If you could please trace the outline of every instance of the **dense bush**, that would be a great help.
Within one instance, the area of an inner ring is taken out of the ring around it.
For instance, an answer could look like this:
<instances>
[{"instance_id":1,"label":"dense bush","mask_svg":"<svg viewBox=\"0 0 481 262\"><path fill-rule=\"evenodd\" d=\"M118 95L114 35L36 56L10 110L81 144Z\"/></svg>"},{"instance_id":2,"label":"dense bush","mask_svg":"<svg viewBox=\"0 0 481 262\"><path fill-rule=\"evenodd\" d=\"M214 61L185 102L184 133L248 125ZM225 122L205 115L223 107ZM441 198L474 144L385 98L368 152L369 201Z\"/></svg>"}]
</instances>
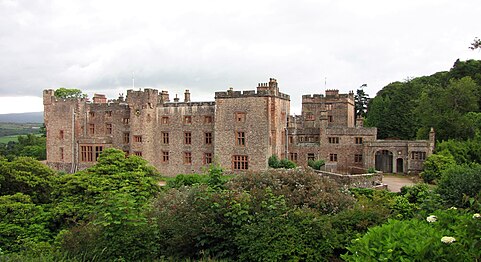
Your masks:
<instances>
[{"instance_id":1,"label":"dense bush","mask_svg":"<svg viewBox=\"0 0 481 262\"><path fill-rule=\"evenodd\" d=\"M0 195L7 195L21 193L29 195L34 203L47 203L51 201L51 193L55 176L55 172L45 165L30 157L19 157L10 162L6 161L6 159L0 159L0 173L3 178L0 181Z\"/></svg>"},{"instance_id":2,"label":"dense bush","mask_svg":"<svg viewBox=\"0 0 481 262\"><path fill-rule=\"evenodd\" d=\"M324 214L336 213L354 205L354 200L350 195L348 191L343 189L334 181L328 178L322 177L308 170L271 170L271 171L260 173L252 173L236 176L226 184L228 189L236 191L247 191L257 199L262 199L266 188L270 188L275 196L284 195L286 198L286 202L289 207L307 207L315 209Z\"/></svg>"},{"instance_id":3,"label":"dense bush","mask_svg":"<svg viewBox=\"0 0 481 262\"><path fill-rule=\"evenodd\" d=\"M432 183L438 181L441 177L441 173L445 170L451 166L455 165L456 163L452 155L447 152L443 153L430 155L424 162L423 167L423 172L420 173L421 178L423 179L425 183Z\"/></svg>"},{"instance_id":4,"label":"dense bush","mask_svg":"<svg viewBox=\"0 0 481 262\"><path fill-rule=\"evenodd\" d=\"M269 167L274 168L283 168L288 169L295 168L297 165L293 162L289 160L284 158L285 159L279 160L280 159L276 156L278 155L271 155L273 156L269 157L268 162Z\"/></svg>"},{"instance_id":5,"label":"dense bush","mask_svg":"<svg viewBox=\"0 0 481 262\"><path fill-rule=\"evenodd\" d=\"M457 164L481 163L481 133L479 133L472 139L464 140L449 140L440 142L436 144L436 150L442 154L445 153L452 155ZM477 126L478 132L481 132L481 113L468 112L468 116L477 116L475 121Z\"/></svg>"},{"instance_id":6,"label":"dense bush","mask_svg":"<svg viewBox=\"0 0 481 262\"><path fill-rule=\"evenodd\" d=\"M321 168L321 167L325 165L325 161L323 160L309 160L308 162L308 166L316 170L320 170Z\"/></svg>"},{"instance_id":7,"label":"dense bush","mask_svg":"<svg viewBox=\"0 0 481 262\"><path fill-rule=\"evenodd\" d=\"M481 241L479 237L481 234L481 219L475 215L452 209L453 210L439 211L435 212L434 215L422 220L418 219L414 219L401 221L395 220L391 220L381 226L370 228L367 233L362 238L354 240L348 248L349 253L341 257L347 261L378 261L382 260L391 261L476 261L480 259L481 255Z\"/></svg>"},{"instance_id":8,"label":"dense bush","mask_svg":"<svg viewBox=\"0 0 481 262\"><path fill-rule=\"evenodd\" d=\"M41 206L33 203L30 196L20 193L12 195L0 196L0 248L4 253L17 252L25 250L34 252L49 247L52 234L49 228L51 225L51 218L49 213Z\"/></svg>"},{"instance_id":9,"label":"dense bush","mask_svg":"<svg viewBox=\"0 0 481 262\"><path fill-rule=\"evenodd\" d=\"M191 186L197 184L206 184L208 179L208 177L204 175L196 174L180 174L176 176L174 177L176 178L168 179L167 182L167 186L171 188L179 188L183 186Z\"/></svg>"},{"instance_id":10,"label":"dense bush","mask_svg":"<svg viewBox=\"0 0 481 262\"><path fill-rule=\"evenodd\" d=\"M467 165L453 166L444 171L438 186L437 191L446 202L447 206L465 207L469 207L468 198L475 198L480 195L481 189L481 165L477 164L473 164L471 165Z\"/></svg>"}]
</instances>

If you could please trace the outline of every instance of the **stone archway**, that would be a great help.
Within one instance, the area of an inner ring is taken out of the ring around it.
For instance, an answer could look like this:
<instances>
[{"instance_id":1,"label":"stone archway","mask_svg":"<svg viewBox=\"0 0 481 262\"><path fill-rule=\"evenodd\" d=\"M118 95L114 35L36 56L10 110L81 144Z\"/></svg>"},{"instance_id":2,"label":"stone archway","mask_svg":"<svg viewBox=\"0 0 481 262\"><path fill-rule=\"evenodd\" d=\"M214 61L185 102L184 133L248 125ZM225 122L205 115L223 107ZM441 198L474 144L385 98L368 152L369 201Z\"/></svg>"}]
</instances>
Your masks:
<instances>
[{"instance_id":1,"label":"stone archway","mask_svg":"<svg viewBox=\"0 0 481 262\"><path fill-rule=\"evenodd\" d=\"M402 158L398 158L396 161L396 173L404 173L403 160Z\"/></svg>"},{"instance_id":2,"label":"stone archway","mask_svg":"<svg viewBox=\"0 0 481 262\"><path fill-rule=\"evenodd\" d=\"M391 151L387 150L381 150L376 152L375 159L375 167L376 169L385 173L393 173L393 154Z\"/></svg>"}]
</instances>

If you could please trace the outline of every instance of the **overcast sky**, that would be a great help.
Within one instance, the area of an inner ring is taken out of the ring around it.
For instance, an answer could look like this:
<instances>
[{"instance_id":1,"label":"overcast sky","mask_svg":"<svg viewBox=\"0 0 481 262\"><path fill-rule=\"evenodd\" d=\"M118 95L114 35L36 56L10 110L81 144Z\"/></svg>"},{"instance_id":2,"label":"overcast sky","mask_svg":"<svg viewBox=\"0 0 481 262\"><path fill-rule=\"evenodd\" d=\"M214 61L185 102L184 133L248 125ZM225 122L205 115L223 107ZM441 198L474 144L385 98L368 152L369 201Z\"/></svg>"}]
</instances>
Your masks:
<instances>
[{"instance_id":1,"label":"overcast sky","mask_svg":"<svg viewBox=\"0 0 481 262\"><path fill-rule=\"evenodd\" d=\"M270 76L278 80L281 91L291 95L291 113L300 113L301 94L324 93L325 87L347 92L367 83L367 92L371 97L388 83L450 69L456 59L481 59L481 52L467 49L475 37L481 37L479 18L481 14L481 2L472 0L405 0L401 1L373 0L357 1L353 0L239 1L220 0L132 1L65 1L30 1L0 0L0 113L43 111L41 96L43 89L63 87L81 89L91 97L94 92L103 93L112 99L132 87L132 72L135 72L135 89L148 87L168 90L172 98L177 93L181 98L185 89L190 89L193 101L214 101L214 91L222 91L232 87L237 90L254 89L259 82L267 82Z\"/></svg>"}]
</instances>

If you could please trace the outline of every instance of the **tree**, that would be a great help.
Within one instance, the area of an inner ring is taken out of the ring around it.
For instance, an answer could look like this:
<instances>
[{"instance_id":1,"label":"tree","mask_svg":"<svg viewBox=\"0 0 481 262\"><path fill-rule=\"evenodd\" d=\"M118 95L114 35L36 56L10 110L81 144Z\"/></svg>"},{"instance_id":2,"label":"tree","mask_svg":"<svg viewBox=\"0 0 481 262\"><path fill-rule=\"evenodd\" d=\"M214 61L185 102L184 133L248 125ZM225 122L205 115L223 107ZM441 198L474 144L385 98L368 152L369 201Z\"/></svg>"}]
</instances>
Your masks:
<instances>
[{"instance_id":1,"label":"tree","mask_svg":"<svg viewBox=\"0 0 481 262\"><path fill-rule=\"evenodd\" d=\"M18 252L24 250L30 252L48 248L52 236L49 227L50 218L49 213L45 211L43 206L35 204L28 195L20 193L10 195L0 196L0 252Z\"/></svg>"},{"instance_id":2,"label":"tree","mask_svg":"<svg viewBox=\"0 0 481 262\"><path fill-rule=\"evenodd\" d=\"M369 100L369 95L364 92L363 87L367 87L367 84L362 84L359 89L357 89L355 97L355 115L358 116L362 116L364 119L366 116Z\"/></svg>"},{"instance_id":3,"label":"tree","mask_svg":"<svg viewBox=\"0 0 481 262\"><path fill-rule=\"evenodd\" d=\"M441 173L448 168L456 164L454 157L446 151L438 154L434 154L428 157L424 163L424 169L420 175L426 183L431 183L440 178L441 178Z\"/></svg>"},{"instance_id":4,"label":"tree","mask_svg":"<svg viewBox=\"0 0 481 262\"><path fill-rule=\"evenodd\" d=\"M427 133L430 127L434 127L438 140L446 140L451 138L460 139L466 139L474 136L475 130L475 126L471 126L470 120L464 117L468 112L473 112L478 110L478 86L469 76L458 79L451 79L446 87L440 86L430 86L422 91L419 101L419 105L416 111L424 131L424 133ZM419 134L425 136L425 134Z\"/></svg>"},{"instance_id":5,"label":"tree","mask_svg":"<svg viewBox=\"0 0 481 262\"><path fill-rule=\"evenodd\" d=\"M86 94L82 94L82 91L78 89L70 89L62 87L56 90L55 89L54 95L58 98L86 98L87 95Z\"/></svg>"},{"instance_id":6,"label":"tree","mask_svg":"<svg viewBox=\"0 0 481 262\"><path fill-rule=\"evenodd\" d=\"M62 229L69 227L69 231L63 231L60 239L62 250L72 256L81 256L83 260L122 258L128 261L139 260L152 260L152 255L156 254L157 242L155 238L155 228L145 215L151 200L159 190L156 179L157 173L154 168L148 165L146 160L134 155L126 157L123 151L116 149L108 148L99 156L97 164L85 170L72 174L63 175L59 177L53 194L54 198L53 216Z\"/></svg>"},{"instance_id":7,"label":"tree","mask_svg":"<svg viewBox=\"0 0 481 262\"><path fill-rule=\"evenodd\" d=\"M32 203L48 203L51 201L50 194L52 190L52 186L55 175L54 171L45 165L32 158L26 157L19 157L8 163L5 159L0 159L0 172L4 178L0 186L1 190L0 195L12 195L18 193L22 193L30 196Z\"/></svg>"},{"instance_id":8,"label":"tree","mask_svg":"<svg viewBox=\"0 0 481 262\"><path fill-rule=\"evenodd\" d=\"M474 50L480 48L481 48L481 39L480 39L476 37L473 42L469 48L472 50Z\"/></svg>"}]
</instances>

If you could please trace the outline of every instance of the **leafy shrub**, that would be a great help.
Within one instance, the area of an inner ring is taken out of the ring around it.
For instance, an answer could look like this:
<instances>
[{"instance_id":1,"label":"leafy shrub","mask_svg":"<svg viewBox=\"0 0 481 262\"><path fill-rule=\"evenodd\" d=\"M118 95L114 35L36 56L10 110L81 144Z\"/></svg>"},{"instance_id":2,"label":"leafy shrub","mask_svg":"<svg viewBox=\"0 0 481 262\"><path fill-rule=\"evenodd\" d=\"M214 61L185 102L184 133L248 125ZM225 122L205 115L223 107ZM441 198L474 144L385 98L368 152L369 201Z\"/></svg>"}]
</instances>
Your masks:
<instances>
[{"instance_id":1,"label":"leafy shrub","mask_svg":"<svg viewBox=\"0 0 481 262\"><path fill-rule=\"evenodd\" d=\"M30 196L20 193L13 195L0 196L0 248L4 253L18 252L24 250L34 251L40 248L48 247L49 243L52 239L52 232L49 230L51 218L49 213L45 210L43 206L34 204Z\"/></svg>"},{"instance_id":2,"label":"leafy shrub","mask_svg":"<svg viewBox=\"0 0 481 262\"><path fill-rule=\"evenodd\" d=\"M273 156L269 157L268 162L268 166L272 168L279 168L279 160L277 156L278 155L271 155Z\"/></svg>"},{"instance_id":3,"label":"leafy shrub","mask_svg":"<svg viewBox=\"0 0 481 262\"><path fill-rule=\"evenodd\" d=\"M30 196L32 201L35 203L48 203L52 200L50 194L52 190L53 182L55 175L54 171L47 166L32 158L28 157L19 157L8 163L5 159L0 159L0 172L3 176L3 180L0 180L0 186L1 190L0 195L12 195L18 193L22 193Z\"/></svg>"},{"instance_id":4,"label":"leafy shrub","mask_svg":"<svg viewBox=\"0 0 481 262\"><path fill-rule=\"evenodd\" d=\"M309 170L271 170L261 173L248 173L236 176L225 185L228 189L241 192L246 191L250 193L256 201L252 204L259 206L264 197L265 189L269 187L276 196L282 195L286 197L286 202L289 207L307 207L315 209L324 214L336 213L353 205L354 200L349 193L339 186L336 182L325 177L322 177Z\"/></svg>"},{"instance_id":5,"label":"leafy shrub","mask_svg":"<svg viewBox=\"0 0 481 262\"><path fill-rule=\"evenodd\" d=\"M281 160L280 160L279 164L279 168L291 169L296 167L297 166L294 162L287 159L283 159Z\"/></svg>"},{"instance_id":6,"label":"leafy shrub","mask_svg":"<svg viewBox=\"0 0 481 262\"><path fill-rule=\"evenodd\" d=\"M308 162L308 166L314 169L315 170L320 170L322 166L326 165L324 160L309 160Z\"/></svg>"},{"instance_id":7,"label":"leafy shrub","mask_svg":"<svg viewBox=\"0 0 481 262\"><path fill-rule=\"evenodd\" d=\"M445 170L451 166L455 165L456 163L452 155L444 153L446 154L434 154L428 157L424 163L424 170L420 174L421 178L423 179L425 183L432 183L436 181L441 177L441 173Z\"/></svg>"},{"instance_id":8,"label":"leafy shrub","mask_svg":"<svg viewBox=\"0 0 481 262\"><path fill-rule=\"evenodd\" d=\"M401 188L400 194L405 198L411 203L416 204L417 215L425 216L430 213L434 212L436 210L444 208L443 202L440 196L434 189L430 189L427 184L420 183L412 186L405 186Z\"/></svg>"},{"instance_id":9,"label":"leafy shrub","mask_svg":"<svg viewBox=\"0 0 481 262\"><path fill-rule=\"evenodd\" d=\"M331 218L332 227L335 231L337 240L334 252L337 256L346 252L346 247L350 244L352 239L355 239L357 235L366 233L367 229L371 227L380 225L385 222L391 216L391 212L389 208L379 204L370 200L365 201L361 201L352 208L342 211Z\"/></svg>"},{"instance_id":10,"label":"leafy shrub","mask_svg":"<svg viewBox=\"0 0 481 262\"><path fill-rule=\"evenodd\" d=\"M268 162L269 167L274 168L283 168L288 169L295 168L297 165L293 162L287 159L285 159L279 160L277 156L275 155L271 155L273 156L269 157Z\"/></svg>"},{"instance_id":11,"label":"leafy shrub","mask_svg":"<svg viewBox=\"0 0 481 262\"><path fill-rule=\"evenodd\" d=\"M472 165L468 165L452 166L443 172L442 177L438 185L437 191L446 202L447 206L465 207L469 207L469 203L465 202L467 198L475 198L481 193L481 165L477 164Z\"/></svg>"},{"instance_id":12,"label":"leafy shrub","mask_svg":"<svg viewBox=\"0 0 481 262\"><path fill-rule=\"evenodd\" d=\"M173 179L169 179L167 182L167 186L171 188L179 188L183 186L191 186L197 184L206 184L208 179L208 177L204 175L194 174L179 174Z\"/></svg>"},{"instance_id":13,"label":"leafy shrub","mask_svg":"<svg viewBox=\"0 0 481 262\"><path fill-rule=\"evenodd\" d=\"M354 240L348 248L349 252L341 257L347 261L378 261L382 260L393 261L477 261L481 256L481 241L479 237L481 234L481 219L477 218L471 214L456 210L447 210L434 212L434 222L428 222L427 219L415 219L399 221L397 220L390 220L384 225L371 228L368 231L362 238Z\"/></svg>"},{"instance_id":14,"label":"leafy shrub","mask_svg":"<svg viewBox=\"0 0 481 262\"><path fill-rule=\"evenodd\" d=\"M328 261L332 255L336 240L335 235L328 218L319 216L316 212L309 210L302 209L289 211L286 206L279 202L275 203L270 202L265 207L273 212L277 211L277 215L273 215L268 212L262 213L257 217L255 222L249 223L242 227L236 237L236 243L238 244L240 252L239 261Z\"/></svg>"},{"instance_id":15,"label":"leafy shrub","mask_svg":"<svg viewBox=\"0 0 481 262\"><path fill-rule=\"evenodd\" d=\"M429 188L427 184L420 183L410 186L403 186L400 191L400 195L404 196L411 203L417 203L422 202L422 201L427 194L429 190Z\"/></svg>"},{"instance_id":16,"label":"leafy shrub","mask_svg":"<svg viewBox=\"0 0 481 262\"><path fill-rule=\"evenodd\" d=\"M370 174L372 173L376 173L376 171L374 167L369 167L367 171L367 173L371 173Z\"/></svg>"},{"instance_id":17,"label":"leafy shrub","mask_svg":"<svg viewBox=\"0 0 481 262\"><path fill-rule=\"evenodd\" d=\"M161 194L154 202L153 208L150 217L158 223L159 233L160 256L183 258L200 258L204 252L211 253L215 253L212 251L220 251L216 256L234 256L233 249L233 241L232 237L234 233L230 228L230 225L237 229L236 223L229 223L229 218L242 213L244 201L249 201L240 194L232 194L215 191L210 188L206 185L199 185L191 187L182 187L178 189L171 189ZM231 212L231 216L226 214Z\"/></svg>"}]
</instances>

